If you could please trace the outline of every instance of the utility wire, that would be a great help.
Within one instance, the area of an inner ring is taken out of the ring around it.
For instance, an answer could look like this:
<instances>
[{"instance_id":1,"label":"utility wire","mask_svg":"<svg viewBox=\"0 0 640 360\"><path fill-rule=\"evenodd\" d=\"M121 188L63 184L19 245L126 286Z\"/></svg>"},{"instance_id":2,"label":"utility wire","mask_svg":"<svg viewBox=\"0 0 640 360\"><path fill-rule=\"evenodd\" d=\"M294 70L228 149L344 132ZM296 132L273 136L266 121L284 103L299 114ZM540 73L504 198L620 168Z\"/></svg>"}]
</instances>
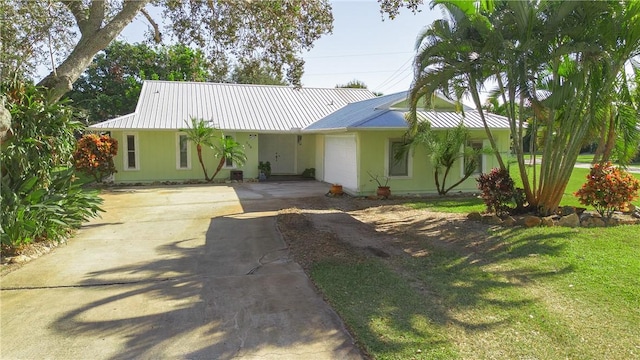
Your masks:
<instances>
[{"instance_id":1,"label":"utility wire","mask_svg":"<svg viewBox=\"0 0 640 360\"><path fill-rule=\"evenodd\" d=\"M381 88L389 83L389 82L394 81L397 76L400 76L401 73L409 69L410 67L409 65L413 59L413 57L411 57L401 65L398 69L380 84L374 88L378 89Z\"/></svg>"}]
</instances>

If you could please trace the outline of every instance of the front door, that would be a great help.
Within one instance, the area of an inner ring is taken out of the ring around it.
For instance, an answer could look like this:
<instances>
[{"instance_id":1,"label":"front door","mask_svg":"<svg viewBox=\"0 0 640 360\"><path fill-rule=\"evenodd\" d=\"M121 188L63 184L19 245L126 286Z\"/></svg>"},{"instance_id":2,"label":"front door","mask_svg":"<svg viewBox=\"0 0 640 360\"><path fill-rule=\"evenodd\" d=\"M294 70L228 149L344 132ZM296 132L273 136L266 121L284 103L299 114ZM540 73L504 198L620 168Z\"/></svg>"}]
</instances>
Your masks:
<instances>
[{"instance_id":1,"label":"front door","mask_svg":"<svg viewBox=\"0 0 640 360\"><path fill-rule=\"evenodd\" d=\"M259 161L265 162L269 161L271 165L271 174L296 174L296 135L284 134L259 134L258 138L259 154Z\"/></svg>"}]
</instances>

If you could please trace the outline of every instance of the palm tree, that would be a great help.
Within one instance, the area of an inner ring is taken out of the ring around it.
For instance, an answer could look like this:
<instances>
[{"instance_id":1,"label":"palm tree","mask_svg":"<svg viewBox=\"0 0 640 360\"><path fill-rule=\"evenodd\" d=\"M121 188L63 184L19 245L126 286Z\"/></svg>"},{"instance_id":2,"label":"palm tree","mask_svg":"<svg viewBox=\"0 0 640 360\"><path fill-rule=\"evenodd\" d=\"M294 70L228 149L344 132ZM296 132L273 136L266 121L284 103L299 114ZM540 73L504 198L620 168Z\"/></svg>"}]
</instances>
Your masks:
<instances>
[{"instance_id":1,"label":"palm tree","mask_svg":"<svg viewBox=\"0 0 640 360\"><path fill-rule=\"evenodd\" d=\"M230 136L223 136L220 137L219 142L212 147L215 153L215 156L220 159L215 172L209 181L212 181L227 162L240 166L244 165L247 159L243 149L243 146Z\"/></svg>"},{"instance_id":2,"label":"palm tree","mask_svg":"<svg viewBox=\"0 0 640 360\"><path fill-rule=\"evenodd\" d=\"M420 35L416 43L415 78L410 91L410 111L408 115L408 120L410 127L410 135L414 135L417 128L417 105L423 98L428 106L433 93L437 91L449 98L459 103L463 95L467 94L471 97L478 111L484 126L485 131L498 162L501 168L506 168L496 142L486 120L480 97L480 93L486 80L492 73L485 62L485 54L487 46L487 34L491 29L486 16L478 12L480 8L489 9L493 7L493 1L483 1L480 7L476 7L476 1L436 1L445 8L448 14L448 19L437 20Z\"/></svg>"},{"instance_id":3,"label":"palm tree","mask_svg":"<svg viewBox=\"0 0 640 360\"><path fill-rule=\"evenodd\" d=\"M418 146L423 147L429 155L430 162L434 168L434 178L437 190L439 195L445 195L474 174L478 166L478 156L483 152L480 150L476 150L469 146L469 130L461 123L457 126L441 134L432 130L429 122L424 121L417 124L415 133L413 137L406 139L406 143L395 156L397 159L402 158L407 151ZM458 160L463 162L463 175L458 181L447 187L447 179L451 170ZM459 152L462 147L463 151Z\"/></svg>"},{"instance_id":4,"label":"palm tree","mask_svg":"<svg viewBox=\"0 0 640 360\"><path fill-rule=\"evenodd\" d=\"M415 132L417 104L422 97L428 99L435 90L458 98L465 92L470 95L482 117L479 92L488 79L493 79L498 85L497 91L506 107L506 116L510 119L511 135L527 200L533 208L543 213L551 213L558 207L581 148L588 137L589 130L605 121L602 110L612 103L618 79L626 63L640 51L640 2L581 2L541 1L455 1L439 0L449 15L449 19L436 21L419 37L415 76L411 91L411 110L408 121ZM523 110L532 107L534 128L543 129L542 162L539 176L530 181L523 155L524 124L528 115ZM490 132L485 122L485 130L500 164L504 167Z\"/></svg>"},{"instance_id":5,"label":"palm tree","mask_svg":"<svg viewBox=\"0 0 640 360\"><path fill-rule=\"evenodd\" d=\"M202 146L214 147L213 140L218 129L209 126L209 123L202 119L191 117L190 122L185 121L188 127L180 130L187 135L188 140L196 144L198 159L201 165L206 181L211 181L213 177L209 178L202 156Z\"/></svg>"}]
</instances>

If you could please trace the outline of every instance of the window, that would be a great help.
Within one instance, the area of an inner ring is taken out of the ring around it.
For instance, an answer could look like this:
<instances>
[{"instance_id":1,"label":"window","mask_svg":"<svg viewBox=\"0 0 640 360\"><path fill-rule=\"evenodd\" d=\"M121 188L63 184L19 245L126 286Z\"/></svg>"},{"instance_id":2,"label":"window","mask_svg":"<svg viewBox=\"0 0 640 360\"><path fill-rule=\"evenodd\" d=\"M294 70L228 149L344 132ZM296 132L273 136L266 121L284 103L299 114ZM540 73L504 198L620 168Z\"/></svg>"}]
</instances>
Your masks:
<instances>
[{"instance_id":1,"label":"window","mask_svg":"<svg viewBox=\"0 0 640 360\"><path fill-rule=\"evenodd\" d=\"M482 153L483 147L483 141L481 140L473 140L469 141L468 146L473 149L477 153L476 158L476 168L473 174L481 174L483 173L484 165L484 157Z\"/></svg>"},{"instance_id":2,"label":"window","mask_svg":"<svg viewBox=\"0 0 640 360\"><path fill-rule=\"evenodd\" d=\"M395 155L403 148L404 142L400 140L390 140L389 142L387 158L388 169L387 173L389 177L406 177L410 176L409 172L410 166L410 159L408 151L403 154L402 158L398 159Z\"/></svg>"},{"instance_id":3,"label":"window","mask_svg":"<svg viewBox=\"0 0 640 360\"><path fill-rule=\"evenodd\" d=\"M126 153L124 155L124 170L139 170L139 159L138 142L138 138L136 134L125 134Z\"/></svg>"},{"instance_id":4,"label":"window","mask_svg":"<svg viewBox=\"0 0 640 360\"><path fill-rule=\"evenodd\" d=\"M176 148L177 149L176 154L176 169L191 169L191 153L188 139L187 135L178 133L177 135Z\"/></svg>"}]
</instances>

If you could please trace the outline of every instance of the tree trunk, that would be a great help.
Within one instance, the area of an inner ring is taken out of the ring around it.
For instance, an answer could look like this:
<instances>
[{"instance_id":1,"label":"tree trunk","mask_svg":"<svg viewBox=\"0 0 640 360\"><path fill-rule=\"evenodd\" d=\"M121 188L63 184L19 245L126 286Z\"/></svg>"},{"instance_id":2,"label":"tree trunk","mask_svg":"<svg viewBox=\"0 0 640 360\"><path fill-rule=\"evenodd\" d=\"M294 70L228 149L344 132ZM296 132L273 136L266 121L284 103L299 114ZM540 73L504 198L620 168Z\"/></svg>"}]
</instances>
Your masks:
<instances>
[{"instance_id":1,"label":"tree trunk","mask_svg":"<svg viewBox=\"0 0 640 360\"><path fill-rule=\"evenodd\" d=\"M209 181L212 181L222 168L226 160L226 158L224 157L222 157L217 167L215 172L212 176Z\"/></svg>"},{"instance_id":2,"label":"tree trunk","mask_svg":"<svg viewBox=\"0 0 640 360\"><path fill-rule=\"evenodd\" d=\"M480 116L483 123L484 128L489 141L501 169L505 170L506 168L503 160L491 131L487 124L486 120L476 85L475 84L475 79L471 78L470 79L471 94L475 105L478 111Z\"/></svg>"},{"instance_id":3,"label":"tree trunk","mask_svg":"<svg viewBox=\"0 0 640 360\"><path fill-rule=\"evenodd\" d=\"M206 168L206 167L203 161L202 154L202 148L201 144L197 144L197 151L198 159L201 165L205 177L205 181L210 181Z\"/></svg>"},{"instance_id":4,"label":"tree trunk","mask_svg":"<svg viewBox=\"0 0 640 360\"><path fill-rule=\"evenodd\" d=\"M105 2L95 0L89 9L82 8L82 4L78 2L65 3L73 14L81 34L81 38L67 58L52 72L38 83L38 86L43 86L49 89L48 100L54 102L58 100L67 92L72 89L72 85L90 64L96 54L108 46L134 18L138 13L151 0L126 1L118 14L108 23L103 28Z\"/></svg>"}]
</instances>

